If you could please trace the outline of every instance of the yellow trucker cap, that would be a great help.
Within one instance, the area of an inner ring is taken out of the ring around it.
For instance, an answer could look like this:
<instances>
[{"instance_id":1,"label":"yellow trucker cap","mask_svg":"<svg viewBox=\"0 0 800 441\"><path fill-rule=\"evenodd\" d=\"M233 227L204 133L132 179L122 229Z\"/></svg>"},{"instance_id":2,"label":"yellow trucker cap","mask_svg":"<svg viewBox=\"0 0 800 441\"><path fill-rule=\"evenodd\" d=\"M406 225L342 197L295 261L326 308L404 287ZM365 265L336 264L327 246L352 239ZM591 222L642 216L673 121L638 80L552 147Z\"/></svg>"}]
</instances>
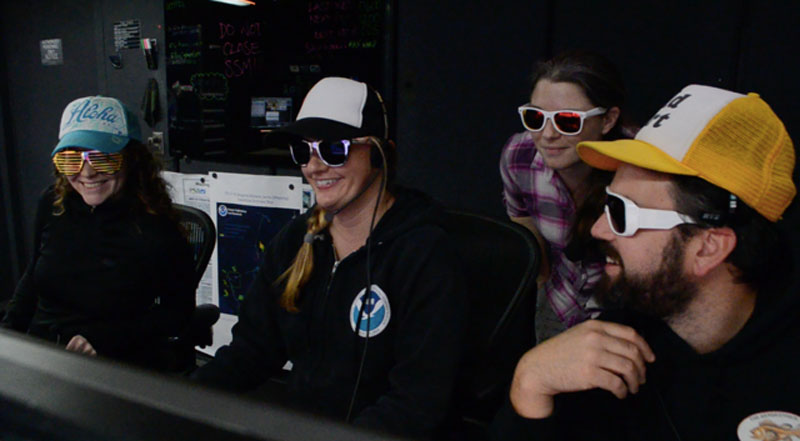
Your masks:
<instances>
[{"instance_id":1,"label":"yellow trucker cap","mask_svg":"<svg viewBox=\"0 0 800 441\"><path fill-rule=\"evenodd\" d=\"M772 222L777 221L796 195L796 189L792 179L795 157L793 144L783 124L767 103L754 93L745 95L705 85L689 85L676 95L650 119L633 140L599 141L580 142L577 148L581 160L596 168L615 171L621 163L627 163L643 168L666 173L697 176L717 186L729 191Z\"/></svg>"}]
</instances>

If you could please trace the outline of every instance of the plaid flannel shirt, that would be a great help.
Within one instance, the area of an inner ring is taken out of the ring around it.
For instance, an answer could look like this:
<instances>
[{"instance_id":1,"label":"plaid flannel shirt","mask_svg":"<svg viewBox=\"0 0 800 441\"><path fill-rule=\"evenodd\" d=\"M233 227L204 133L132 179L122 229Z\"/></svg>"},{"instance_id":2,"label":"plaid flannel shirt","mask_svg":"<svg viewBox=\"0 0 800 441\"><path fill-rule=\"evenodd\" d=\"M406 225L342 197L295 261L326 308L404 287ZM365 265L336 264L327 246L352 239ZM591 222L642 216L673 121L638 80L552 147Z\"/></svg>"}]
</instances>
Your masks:
<instances>
[{"instance_id":1,"label":"plaid flannel shirt","mask_svg":"<svg viewBox=\"0 0 800 441\"><path fill-rule=\"evenodd\" d=\"M504 203L509 217L530 217L544 239L548 242L551 268L551 276L542 288L555 313L568 328L589 318L593 311L586 308L593 288L601 278L604 262L570 261L563 252L570 239L570 230L575 217L576 208L568 189L556 172L547 166L538 154L529 132L514 134L507 142L503 150L500 163L500 171L504 188Z\"/></svg>"}]
</instances>

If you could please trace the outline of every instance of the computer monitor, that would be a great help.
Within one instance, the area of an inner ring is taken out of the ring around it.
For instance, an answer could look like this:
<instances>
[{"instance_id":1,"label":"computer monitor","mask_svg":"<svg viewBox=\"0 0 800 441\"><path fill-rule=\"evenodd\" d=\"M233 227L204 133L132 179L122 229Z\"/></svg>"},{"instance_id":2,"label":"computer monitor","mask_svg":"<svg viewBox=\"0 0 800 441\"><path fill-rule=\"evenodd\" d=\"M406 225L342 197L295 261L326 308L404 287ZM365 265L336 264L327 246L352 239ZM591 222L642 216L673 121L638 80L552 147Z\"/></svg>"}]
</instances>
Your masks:
<instances>
[{"instance_id":1,"label":"computer monitor","mask_svg":"<svg viewBox=\"0 0 800 441\"><path fill-rule=\"evenodd\" d=\"M284 97L251 97L250 127L255 128L268 128L272 129L281 127L290 123L292 119L292 98Z\"/></svg>"},{"instance_id":2,"label":"computer monitor","mask_svg":"<svg viewBox=\"0 0 800 441\"><path fill-rule=\"evenodd\" d=\"M369 441L399 439L386 435L364 431L342 423L199 387L183 379L153 373L75 353L5 330L0 330L0 439L18 441L171 440L263 440L286 441L342 440Z\"/></svg>"}]
</instances>

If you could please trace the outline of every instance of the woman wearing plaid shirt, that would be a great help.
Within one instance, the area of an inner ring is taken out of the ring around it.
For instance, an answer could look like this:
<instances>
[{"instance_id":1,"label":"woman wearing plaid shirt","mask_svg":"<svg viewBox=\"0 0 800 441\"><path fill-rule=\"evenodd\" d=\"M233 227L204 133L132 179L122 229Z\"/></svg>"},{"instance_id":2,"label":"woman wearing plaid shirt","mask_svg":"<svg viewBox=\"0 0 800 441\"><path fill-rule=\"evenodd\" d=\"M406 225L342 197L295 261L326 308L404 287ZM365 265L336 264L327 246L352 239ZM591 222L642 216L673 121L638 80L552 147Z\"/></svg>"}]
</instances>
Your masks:
<instances>
[{"instance_id":1,"label":"woman wearing plaid shirt","mask_svg":"<svg viewBox=\"0 0 800 441\"><path fill-rule=\"evenodd\" d=\"M621 109L625 100L625 91L620 74L610 62L597 54L581 51L570 51L537 65L533 77L530 101L518 109L526 131L512 136L503 149L500 165L506 211L512 221L519 223L533 231L546 252L540 273L536 318L537 341L542 341L590 317L593 311L592 293L601 279L604 257L595 252L597 247L588 230L601 212L604 199L604 189L611 177L608 173L591 168L579 159L576 149L578 142L601 139L608 140L633 137L631 131L623 128Z\"/></svg>"}]
</instances>

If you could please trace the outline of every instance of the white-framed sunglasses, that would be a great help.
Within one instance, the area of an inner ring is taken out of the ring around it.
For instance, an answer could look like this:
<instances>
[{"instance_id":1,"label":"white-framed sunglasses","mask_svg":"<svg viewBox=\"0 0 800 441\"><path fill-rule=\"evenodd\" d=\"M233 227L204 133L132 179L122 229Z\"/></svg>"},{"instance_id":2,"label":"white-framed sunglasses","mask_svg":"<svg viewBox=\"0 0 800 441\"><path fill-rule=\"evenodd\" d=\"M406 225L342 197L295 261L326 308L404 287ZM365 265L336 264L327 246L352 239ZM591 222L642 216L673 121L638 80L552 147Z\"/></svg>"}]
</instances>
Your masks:
<instances>
[{"instance_id":1,"label":"white-framed sunglasses","mask_svg":"<svg viewBox=\"0 0 800 441\"><path fill-rule=\"evenodd\" d=\"M606 201L604 211L610 228L615 235L626 237L634 235L640 229L652 229L667 230L682 224L697 224L697 222L689 216L672 210L650 209L640 208L631 200L613 192L606 186Z\"/></svg>"},{"instance_id":2,"label":"white-framed sunglasses","mask_svg":"<svg viewBox=\"0 0 800 441\"><path fill-rule=\"evenodd\" d=\"M546 111L530 105L526 104L518 107L518 112L521 118L523 125L527 130L537 132L544 129L547 120L551 120L556 130L563 135L578 135L582 130L585 119L594 116L605 114L607 109L601 107L597 107L586 111L566 110Z\"/></svg>"},{"instance_id":3,"label":"white-framed sunglasses","mask_svg":"<svg viewBox=\"0 0 800 441\"><path fill-rule=\"evenodd\" d=\"M350 147L353 143L349 140L345 139L333 141L321 140L315 141L311 141L303 139L292 139L289 143L290 153L292 158L295 163L304 167L308 164L314 152L316 152L321 161L326 165L330 167L340 167L344 165L348 159Z\"/></svg>"}]
</instances>

